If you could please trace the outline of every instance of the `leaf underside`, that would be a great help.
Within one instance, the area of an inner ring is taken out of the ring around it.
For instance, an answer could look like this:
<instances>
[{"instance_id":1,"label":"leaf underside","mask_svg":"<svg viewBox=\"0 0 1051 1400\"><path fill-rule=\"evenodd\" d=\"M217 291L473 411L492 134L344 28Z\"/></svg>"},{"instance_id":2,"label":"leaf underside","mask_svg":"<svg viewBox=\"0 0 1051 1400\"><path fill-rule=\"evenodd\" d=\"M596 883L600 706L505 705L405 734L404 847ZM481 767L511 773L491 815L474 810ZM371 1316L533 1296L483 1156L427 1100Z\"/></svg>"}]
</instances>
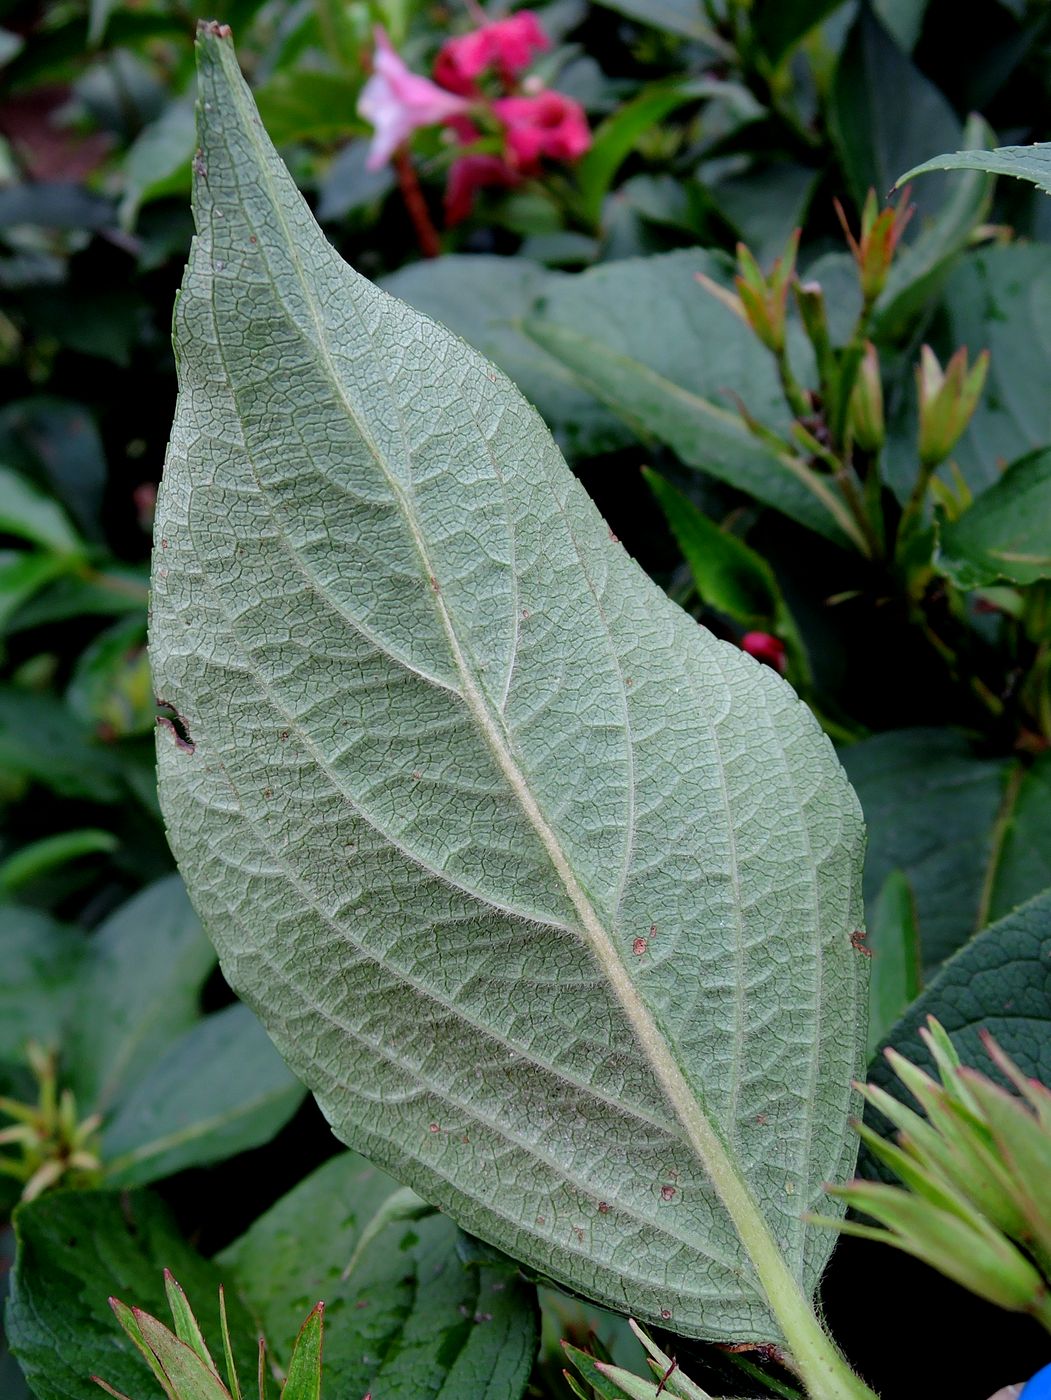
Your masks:
<instances>
[{"instance_id":1,"label":"leaf underside","mask_svg":"<svg viewBox=\"0 0 1051 1400\"><path fill-rule=\"evenodd\" d=\"M684 1122L713 1126L760 1204L796 1276L815 1286L831 1235L804 1229L799 1217L853 1162L846 1117L863 1047L863 960L849 945L860 918L861 816L827 739L781 678L701 629L644 576L614 540L532 409L502 375L454 336L356 276L327 244L264 134L225 30L201 31L195 243L175 316L181 388L158 514L151 643L157 692L183 722L159 729L160 790L174 851L232 984L254 1008L342 1137L476 1233L575 1290L685 1334L768 1340L777 1329Z\"/></svg>"}]
</instances>

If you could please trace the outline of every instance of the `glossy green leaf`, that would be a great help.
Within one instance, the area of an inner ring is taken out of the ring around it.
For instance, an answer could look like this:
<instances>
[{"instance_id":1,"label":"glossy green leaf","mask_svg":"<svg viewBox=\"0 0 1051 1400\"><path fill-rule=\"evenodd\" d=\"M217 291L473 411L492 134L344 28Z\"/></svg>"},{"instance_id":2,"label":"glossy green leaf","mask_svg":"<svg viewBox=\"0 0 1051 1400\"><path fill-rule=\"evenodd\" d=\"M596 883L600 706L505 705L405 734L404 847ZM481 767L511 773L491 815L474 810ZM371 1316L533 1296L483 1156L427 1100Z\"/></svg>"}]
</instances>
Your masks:
<instances>
[{"instance_id":1,"label":"glossy green leaf","mask_svg":"<svg viewBox=\"0 0 1051 1400\"><path fill-rule=\"evenodd\" d=\"M838 6L838 0L777 0L777 3L758 4L750 13L754 37L771 63L776 65L818 24Z\"/></svg>"},{"instance_id":2,"label":"glossy green leaf","mask_svg":"<svg viewBox=\"0 0 1051 1400\"><path fill-rule=\"evenodd\" d=\"M1021 586L1051 577L1051 449L1035 452L1012 464L998 481L981 493L959 520L941 524L936 564L959 588L970 589L1004 580Z\"/></svg>"},{"instance_id":3,"label":"glossy green leaf","mask_svg":"<svg viewBox=\"0 0 1051 1400\"><path fill-rule=\"evenodd\" d=\"M864 1040L864 963L849 944L859 924L861 823L852 792L812 717L778 676L711 638L652 585L613 539L536 416L499 372L427 320L346 269L327 244L263 133L228 40L204 29L199 43L201 172L196 188L197 239L175 317L182 390L160 499L151 652L158 690L183 718L186 740L161 732L158 761L168 828L227 975L256 1010L340 1134L467 1227L556 1279L680 1332L768 1339L778 1329L712 1183L724 1193L748 1187L779 1243L779 1255L745 1194L734 1197L737 1220L770 1270L814 1288L831 1242L808 1229L799 1213L818 1200L821 1182L849 1171L850 1079Z\"/></svg>"},{"instance_id":4,"label":"glossy green leaf","mask_svg":"<svg viewBox=\"0 0 1051 1400\"><path fill-rule=\"evenodd\" d=\"M734 403L737 399L766 427L787 433L790 421L772 359L740 317L695 281L698 272L724 284L730 279L724 259L703 249L604 265L554 285L525 327L530 336L572 370L580 383L600 398L642 436L665 442L687 465L700 468L834 540L843 541L852 524L835 489L803 461L756 438L744 425Z\"/></svg>"},{"instance_id":5,"label":"glossy green leaf","mask_svg":"<svg viewBox=\"0 0 1051 1400\"><path fill-rule=\"evenodd\" d=\"M19 1246L5 1322L11 1348L24 1370L38 1400L97 1400L101 1393L90 1378L97 1373L133 1400L158 1400L158 1385L145 1362L119 1327L107 1301L112 1294L156 1316L168 1316L162 1270L170 1268L192 1300L212 1355L223 1354L216 1301L221 1274L186 1243L165 1206L148 1192L54 1192L18 1208L15 1223ZM255 1326L239 1299L228 1290L227 1303L237 1363L243 1375L255 1375Z\"/></svg>"},{"instance_id":6,"label":"glossy green leaf","mask_svg":"<svg viewBox=\"0 0 1051 1400\"><path fill-rule=\"evenodd\" d=\"M577 380L569 369L522 332L522 323L548 288L563 283L566 274L551 272L525 259L478 255L458 255L413 263L383 280L382 287L426 315L444 324L499 367L539 411L565 452L573 456L590 456L623 447L632 437L614 413Z\"/></svg>"},{"instance_id":7,"label":"glossy green leaf","mask_svg":"<svg viewBox=\"0 0 1051 1400\"><path fill-rule=\"evenodd\" d=\"M435 1212L415 1220L390 1218L375 1232L373 1226L400 1191L396 1182L354 1154L345 1154L325 1164L276 1204L219 1258L225 1273L249 1299L280 1363L287 1364L306 1300L325 1300L324 1395L359 1397L371 1390L378 1400L416 1400L425 1394L448 1400L517 1400L529 1377L536 1351L537 1325L534 1292L510 1269L464 1264L456 1253L457 1231L450 1219Z\"/></svg>"},{"instance_id":8,"label":"glossy green leaf","mask_svg":"<svg viewBox=\"0 0 1051 1400\"><path fill-rule=\"evenodd\" d=\"M1037 143L1026 146L1009 146L992 149L974 149L939 155L915 165L896 180L896 188L920 175L936 171L961 170L981 171L993 175L1003 175L1030 182L1046 193L1051 194L1051 143Z\"/></svg>"},{"instance_id":9,"label":"glossy green leaf","mask_svg":"<svg viewBox=\"0 0 1051 1400\"><path fill-rule=\"evenodd\" d=\"M251 1010L237 1004L192 1025L157 1061L147 1063L142 1077L120 1101L103 1125L101 1147L108 1182L120 1186L142 1185L191 1166L201 1166L267 1142L291 1118L305 1092L273 1048Z\"/></svg>"}]
</instances>

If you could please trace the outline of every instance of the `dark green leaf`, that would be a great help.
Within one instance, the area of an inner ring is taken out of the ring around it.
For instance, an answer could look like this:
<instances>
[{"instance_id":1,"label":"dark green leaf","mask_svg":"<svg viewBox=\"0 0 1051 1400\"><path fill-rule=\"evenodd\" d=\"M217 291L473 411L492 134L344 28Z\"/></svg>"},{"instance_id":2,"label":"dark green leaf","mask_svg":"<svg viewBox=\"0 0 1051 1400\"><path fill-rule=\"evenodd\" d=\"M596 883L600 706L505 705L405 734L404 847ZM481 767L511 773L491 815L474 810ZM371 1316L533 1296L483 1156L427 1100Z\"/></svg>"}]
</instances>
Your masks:
<instances>
[{"instance_id":1,"label":"dark green leaf","mask_svg":"<svg viewBox=\"0 0 1051 1400\"><path fill-rule=\"evenodd\" d=\"M944 201L935 216L922 227L917 237L900 251L892 266L887 284L876 305L876 327L879 336L892 342L901 336L911 320L927 307L942 288L957 256L968 244L976 228L987 218L992 202L994 179L976 170L951 184ZM991 136L991 131L981 117L971 117L965 132L973 141Z\"/></svg>"},{"instance_id":2,"label":"dark green leaf","mask_svg":"<svg viewBox=\"0 0 1051 1400\"><path fill-rule=\"evenodd\" d=\"M576 177L588 222L596 226L601 218L603 201L611 186L617 171L643 133L688 102L712 95L721 85L701 80L655 85L641 90L631 101L620 106L595 130L591 148L577 166Z\"/></svg>"},{"instance_id":3,"label":"dark green leaf","mask_svg":"<svg viewBox=\"0 0 1051 1400\"><path fill-rule=\"evenodd\" d=\"M85 408L68 400L40 396L10 403L0 411L0 460L50 485L85 536L93 541L101 537L102 496L107 478L107 466L100 436L92 418Z\"/></svg>"},{"instance_id":4,"label":"dark green leaf","mask_svg":"<svg viewBox=\"0 0 1051 1400\"><path fill-rule=\"evenodd\" d=\"M1051 449L1033 453L1013 463L999 479L979 495L958 521L943 523L939 531L938 566L959 588L970 589L1004 580L1021 586L1051 577Z\"/></svg>"},{"instance_id":5,"label":"dark green leaf","mask_svg":"<svg viewBox=\"0 0 1051 1400\"><path fill-rule=\"evenodd\" d=\"M965 738L947 730L920 729L889 732L843 750L841 758L862 803L868 829L865 888L869 922L874 923L878 897L892 871L900 871L914 892L924 967L931 970L972 935L979 925L988 870L993 856L995 824L1004 799L1007 764L973 757Z\"/></svg>"},{"instance_id":6,"label":"dark green leaf","mask_svg":"<svg viewBox=\"0 0 1051 1400\"><path fill-rule=\"evenodd\" d=\"M213 1355L223 1354L216 1295L222 1275L185 1243L166 1208L148 1192L120 1193L77 1191L51 1193L19 1208L14 1219L19 1247L6 1317L9 1341L39 1400L99 1400L101 1393L90 1378L96 1373L134 1400L158 1400L158 1386L145 1362L121 1330L106 1300L113 1295L156 1316L168 1316L162 1270L169 1267L189 1295ZM255 1327L233 1290L227 1290L227 1305L238 1366L244 1376L255 1375Z\"/></svg>"},{"instance_id":7,"label":"dark green leaf","mask_svg":"<svg viewBox=\"0 0 1051 1400\"><path fill-rule=\"evenodd\" d=\"M989 919L998 919L1051 885L1051 753L1044 753L1027 770L1016 769L1008 789L1008 799L1001 812L996 864L989 880Z\"/></svg>"},{"instance_id":8,"label":"dark green leaf","mask_svg":"<svg viewBox=\"0 0 1051 1400\"><path fill-rule=\"evenodd\" d=\"M327 1163L280 1201L219 1259L250 1301L281 1362L286 1363L307 1300L325 1300L325 1397L360 1397L370 1390L377 1400L416 1400L425 1395L451 1400L517 1400L529 1376L536 1352L537 1325L534 1293L513 1272L483 1265L463 1265L456 1254L457 1229L448 1218L435 1212L413 1221L393 1219L368 1239L371 1224L401 1188L385 1174L351 1153Z\"/></svg>"},{"instance_id":9,"label":"dark green leaf","mask_svg":"<svg viewBox=\"0 0 1051 1400\"><path fill-rule=\"evenodd\" d=\"M830 116L831 128L855 203L860 207L869 188L874 188L881 200L887 196L903 164L912 164L961 141L961 125L948 101L903 52L867 5L863 5L839 63L834 83ZM920 225L941 208L949 190L943 178L920 187L914 194Z\"/></svg>"},{"instance_id":10,"label":"dark green leaf","mask_svg":"<svg viewBox=\"0 0 1051 1400\"><path fill-rule=\"evenodd\" d=\"M700 249L604 265L552 285L526 328L532 338L572 369L581 385L591 390L640 433L666 442L686 464L702 469L834 540L842 541L852 525L833 487L787 450L779 452L754 436L743 424L734 406L738 397L754 417L774 430L788 430L789 417L772 359L741 319L695 280L698 271L725 285L730 275L723 259Z\"/></svg>"},{"instance_id":11,"label":"dark green leaf","mask_svg":"<svg viewBox=\"0 0 1051 1400\"><path fill-rule=\"evenodd\" d=\"M156 709L147 656L145 618L133 615L116 623L93 640L77 660L66 694L66 700L74 714L110 739L151 732L155 722Z\"/></svg>"},{"instance_id":12,"label":"dark green leaf","mask_svg":"<svg viewBox=\"0 0 1051 1400\"><path fill-rule=\"evenodd\" d=\"M989 247L962 257L945 284L946 349L967 346L972 359L985 348L991 356L986 386L969 427L953 453L973 491L978 492L999 480L1003 466L1051 443L1051 301L1051 248L1038 244Z\"/></svg>"},{"instance_id":13,"label":"dark green leaf","mask_svg":"<svg viewBox=\"0 0 1051 1400\"><path fill-rule=\"evenodd\" d=\"M35 910L0 903L0 945L3 949L4 972L0 982L0 1060L21 1061L27 1041L33 1039L50 1048L58 1048L64 1035L67 1013L80 986L79 973L86 942L82 934Z\"/></svg>"},{"instance_id":14,"label":"dark green leaf","mask_svg":"<svg viewBox=\"0 0 1051 1400\"><path fill-rule=\"evenodd\" d=\"M4 786L25 782L37 782L64 797L83 797L93 802L111 802L119 800L124 792L116 756L101 743L95 741L64 703L47 694L39 694L8 686L0 688L0 772Z\"/></svg>"},{"instance_id":15,"label":"dark green leaf","mask_svg":"<svg viewBox=\"0 0 1051 1400\"><path fill-rule=\"evenodd\" d=\"M150 200L189 189L190 164L195 144L193 105L191 99L181 98L170 104L158 118L144 127L128 151L124 163L125 189L120 208L121 223L128 228L134 227L139 209Z\"/></svg>"},{"instance_id":16,"label":"dark green leaf","mask_svg":"<svg viewBox=\"0 0 1051 1400\"><path fill-rule=\"evenodd\" d=\"M220 1160L266 1142L291 1118L306 1092L284 1064L250 1009L236 1004L193 1025L154 1062L145 1064L144 1072L103 1125L101 1150L108 1181L118 1186L141 1185L186 1168Z\"/></svg>"},{"instance_id":17,"label":"dark green leaf","mask_svg":"<svg viewBox=\"0 0 1051 1400\"><path fill-rule=\"evenodd\" d=\"M838 6L841 0L766 0L751 7L753 34L768 59L775 67L800 40Z\"/></svg>"},{"instance_id":18,"label":"dark green leaf","mask_svg":"<svg viewBox=\"0 0 1051 1400\"><path fill-rule=\"evenodd\" d=\"M649 26L701 42L724 59L734 57L733 48L719 36L707 21L700 0L599 0L605 6Z\"/></svg>"},{"instance_id":19,"label":"dark green leaf","mask_svg":"<svg viewBox=\"0 0 1051 1400\"><path fill-rule=\"evenodd\" d=\"M53 870L88 855L113 853L119 846L119 840L112 832L96 828L82 828L52 834L21 847L0 862L0 897L8 896Z\"/></svg>"},{"instance_id":20,"label":"dark green leaf","mask_svg":"<svg viewBox=\"0 0 1051 1400\"><path fill-rule=\"evenodd\" d=\"M920 993L921 984L920 949L914 896L908 881L900 871L891 871L883 884L870 917L867 944L872 957L872 973L870 982L869 1051L871 1056L890 1030Z\"/></svg>"},{"instance_id":21,"label":"dark green leaf","mask_svg":"<svg viewBox=\"0 0 1051 1400\"><path fill-rule=\"evenodd\" d=\"M1051 1085L1051 893L1049 889L983 931L949 960L914 1005L891 1031L887 1039L905 1058L926 1067L932 1060L919 1034L930 1014L936 1017L950 1035L964 1063L991 1074L990 1063L980 1042L980 1032L988 1031L1025 1074ZM888 1064L880 1057L873 1064L869 1080L902 1099L906 1093Z\"/></svg>"},{"instance_id":22,"label":"dark green leaf","mask_svg":"<svg viewBox=\"0 0 1051 1400\"><path fill-rule=\"evenodd\" d=\"M700 511L696 505L657 473L644 468L645 478L662 509L693 576L698 595L706 605L747 627L771 626L783 607L775 576L768 563L739 537L724 529Z\"/></svg>"},{"instance_id":23,"label":"dark green leaf","mask_svg":"<svg viewBox=\"0 0 1051 1400\"><path fill-rule=\"evenodd\" d=\"M415 263L384 279L382 286L420 311L444 324L500 367L536 407L566 451L573 456L597 455L624 446L631 436L612 411L596 399L563 364L522 332L522 323L548 288L562 284L565 274L551 272L524 259L477 255L462 255Z\"/></svg>"},{"instance_id":24,"label":"dark green leaf","mask_svg":"<svg viewBox=\"0 0 1051 1400\"><path fill-rule=\"evenodd\" d=\"M199 1018L199 990L215 965L215 954L192 909L180 879L174 875L150 885L120 907L90 938L86 965L81 973L77 1010L65 1046L66 1071L79 1101L93 1110L106 1112L153 1068L161 1054Z\"/></svg>"}]
</instances>

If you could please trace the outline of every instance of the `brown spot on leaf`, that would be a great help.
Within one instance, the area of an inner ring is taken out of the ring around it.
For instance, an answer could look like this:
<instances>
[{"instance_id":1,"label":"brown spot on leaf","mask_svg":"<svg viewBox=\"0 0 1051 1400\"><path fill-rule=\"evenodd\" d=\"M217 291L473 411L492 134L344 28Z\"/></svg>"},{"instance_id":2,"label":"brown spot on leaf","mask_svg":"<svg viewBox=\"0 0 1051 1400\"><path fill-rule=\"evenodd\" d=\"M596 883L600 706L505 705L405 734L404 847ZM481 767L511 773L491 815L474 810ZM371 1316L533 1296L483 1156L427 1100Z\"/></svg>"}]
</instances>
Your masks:
<instances>
[{"instance_id":1,"label":"brown spot on leaf","mask_svg":"<svg viewBox=\"0 0 1051 1400\"><path fill-rule=\"evenodd\" d=\"M639 936L634 939L632 947L633 954L636 956L641 956L647 951L648 945L648 940L644 937Z\"/></svg>"}]
</instances>

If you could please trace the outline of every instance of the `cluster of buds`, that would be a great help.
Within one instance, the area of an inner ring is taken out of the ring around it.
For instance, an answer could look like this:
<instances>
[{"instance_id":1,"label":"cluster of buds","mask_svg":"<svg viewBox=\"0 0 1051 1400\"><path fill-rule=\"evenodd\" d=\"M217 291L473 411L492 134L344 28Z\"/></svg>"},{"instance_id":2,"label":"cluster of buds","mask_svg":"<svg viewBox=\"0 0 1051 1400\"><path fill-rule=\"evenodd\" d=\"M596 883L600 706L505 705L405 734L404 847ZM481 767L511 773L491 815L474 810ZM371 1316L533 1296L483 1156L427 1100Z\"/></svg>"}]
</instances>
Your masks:
<instances>
[{"instance_id":1,"label":"cluster of buds","mask_svg":"<svg viewBox=\"0 0 1051 1400\"><path fill-rule=\"evenodd\" d=\"M876 346L869 340L858 368L850 400L848 416L851 438L864 452L875 453L882 448L885 438L884 405L880 364Z\"/></svg>"},{"instance_id":2,"label":"cluster of buds","mask_svg":"<svg viewBox=\"0 0 1051 1400\"><path fill-rule=\"evenodd\" d=\"M367 164L373 170L386 164L416 129L443 125L460 149L450 168L445 201L447 223L454 224L469 215L476 191L489 185L511 188L542 173L544 160L573 162L586 153L592 140L584 110L571 97L545 88L535 76L523 76L534 57L550 47L550 40L531 11L522 11L446 41L436 57L433 80L412 72L393 48L384 30L377 28L372 75L361 92L357 111L375 128ZM495 150L479 150L492 132Z\"/></svg>"},{"instance_id":3,"label":"cluster of buds","mask_svg":"<svg viewBox=\"0 0 1051 1400\"><path fill-rule=\"evenodd\" d=\"M102 1181L102 1167L96 1140L101 1118L95 1114L79 1122L75 1098L68 1088L58 1092L55 1056L32 1041L27 1048L27 1060L38 1086L37 1103L31 1104L0 1096L0 1114L15 1120L11 1126L0 1130L0 1147L16 1147L17 1155L0 1154L0 1172L23 1183L22 1200L32 1200L55 1185L92 1186Z\"/></svg>"},{"instance_id":4,"label":"cluster of buds","mask_svg":"<svg viewBox=\"0 0 1051 1400\"><path fill-rule=\"evenodd\" d=\"M130 1307L114 1297L109 1299L110 1306L131 1343L145 1359L168 1400L241 1400L243 1393L235 1371L223 1289L219 1289L220 1326L227 1372L226 1383L221 1377L183 1289L166 1268L164 1275L166 1296L172 1315L175 1332L141 1309ZM324 1303L318 1303L304 1322L295 1343L280 1400L317 1400L321 1393L321 1363ZM266 1400L266 1365L265 1340L260 1336L258 1374L259 1400ZM129 1398L96 1375L90 1378L115 1400Z\"/></svg>"},{"instance_id":5,"label":"cluster of buds","mask_svg":"<svg viewBox=\"0 0 1051 1400\"><path fill-rule=\"evenodd\" d=\"M860 234L856 238L850 228L842 207L837 199L834 205L858 270L863 299L867 308L873 305L885 287L898 245L913 212L913 206L908 205L909 187L903 191L897 206L887 206L881 210L875 190L870 189L862 210Z\"/></svg>"},{"instance_id":6,"label":"cluster of buds","mask_svg":"<svg viewBox=\"0 0 1051 1400\"><path fill-rule=\"evenodd\" d=\"M885 1052L892 1069L927 1116L875 1086L859 1086L866 1100L898 1129L896 1145L860 1123L855 1126L874 1156L902 1181L907 1189L862 1179L829 1191L885 1228L818 1218L823 1223L861 1237L884 1241L931 1264L948 1277L998 1306L1032 1315L1051 1331L1051 1091L1024 1075L989 1035L982 1036L986 1050L999 1072L1019 1093L1010 1093L976 1071L963 1066L945 1030L932 1016L921 1034L937 1068L937 1081L890 1048Z\"/></svg>"},{"instance_id":7,"label":"cluster of buds","mask_svg":"<svg viewBox=\"0 0 1051 1400\"><path fill-rule=\"evenodd\" d=\"M777 355L781 355L785 347L787 303L789 290L795 277L795 266L801 231L797 228L790 239L785 253L775 261L769 275L764 275L756 259L744 243L737 243L737 257L739 272L734 280L745 319L763 345Z\"/></svg>"},{"instance_id":8,"label":"cluster of buds","mask_svg":"<svg viewBox=\"0 0 1051 1400\"><path fill-rule=\"evenodd\" d=\"M919 407L919 458L924 467L933 468L945 461L970 422L984 387L989 361L989 351L983 351L969 369L967 349L962 347L954 353L943 370L929 346L924 345L921 350L921 360L916 373Z\"/></svg>"}]
</instances>

